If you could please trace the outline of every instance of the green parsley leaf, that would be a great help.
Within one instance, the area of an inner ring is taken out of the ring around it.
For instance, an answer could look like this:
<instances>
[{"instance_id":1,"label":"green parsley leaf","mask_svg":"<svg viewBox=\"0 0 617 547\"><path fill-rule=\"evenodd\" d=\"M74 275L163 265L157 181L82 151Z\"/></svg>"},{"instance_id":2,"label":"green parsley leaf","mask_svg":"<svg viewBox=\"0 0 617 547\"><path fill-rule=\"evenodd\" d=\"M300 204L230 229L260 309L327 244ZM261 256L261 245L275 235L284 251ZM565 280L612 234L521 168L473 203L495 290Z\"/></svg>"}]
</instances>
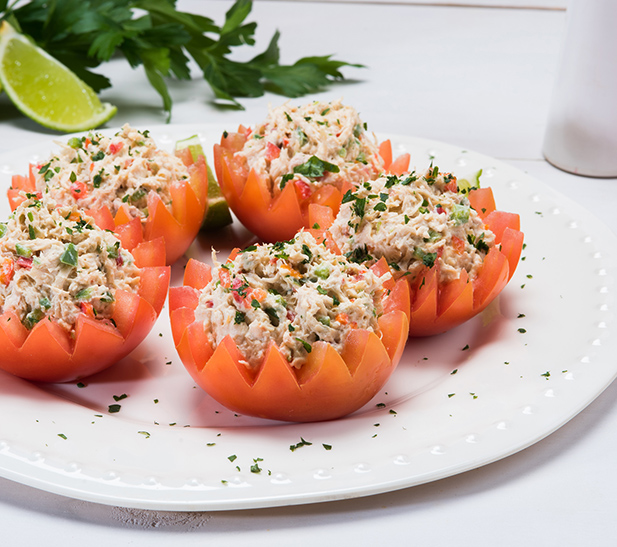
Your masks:
<instances>
[{"instance_id":1,"label":"green parsley leaf","mask_svg":"<svg viewBox=\"0 0 617 547\"><path fill-rule=\"evenodd\" d=\"M293 167L293 173L304 175L308 178L318 178L323 176L327 172L338 173L340 170L338 166L322 160L313 155L303 164Z\"/></svg>"},{"instance_id":2,"label":"green parsley leaf","mask_svg":"<svg viewBox=\"0 0 617 547\"><path fill-rule=\"evenodd\" d=\"M307 441L301 437L300 440L300 442L294 445L290 445L290 449L292 452L299 448L304 446L308 446L312 445L312 443Z\"/></svg>"},{"instance_id":3,"label":"green parsley leaf","mask_svg":"<svg viewBox=\"0 0 617 547\"><path fill-rule=\"evenodd\" d=\"M190 64L195 63L212 89L216 101L235 108L242 108L236 98L262 96L268 91L294 97L318 92L339 80L343 80L342 67L363 67L334 59L329 55L304 57L289 65L280 64L279 31L275 32L265 50L256 55L236 55L234 49L254 46L257 23L246 21L252 9L252 0L237 0L226 13L224 21L220 26L208 17L176 10L176 0L111 0L107 1L71 0L50 3L46 0L31 0L27 2L9 2L0 0L0 18L10 20L13 26L28 35L36 44L61 61L96 92L111 86L110 79L92 70L105 63L123 56L132 67L142 66L148 81L161 98L164 110L170 115L172 104L167 82L171 77L188 83L192 78ZM68 145L75 149L83 148L83 140L74 137ZM231 60L239 57L247 61Z\"/></svg>"},{"instance_id":4,"label":"green parsley leaf","mask_svg":"<svg viewBox=\"0 0 617 547\"><path fill-rule=\"evenodd\" d=\"M311 353L312 349L311 345L303 339L296 337L295 339L301 343L307 353Z\"/></svg>"}]
</instances>

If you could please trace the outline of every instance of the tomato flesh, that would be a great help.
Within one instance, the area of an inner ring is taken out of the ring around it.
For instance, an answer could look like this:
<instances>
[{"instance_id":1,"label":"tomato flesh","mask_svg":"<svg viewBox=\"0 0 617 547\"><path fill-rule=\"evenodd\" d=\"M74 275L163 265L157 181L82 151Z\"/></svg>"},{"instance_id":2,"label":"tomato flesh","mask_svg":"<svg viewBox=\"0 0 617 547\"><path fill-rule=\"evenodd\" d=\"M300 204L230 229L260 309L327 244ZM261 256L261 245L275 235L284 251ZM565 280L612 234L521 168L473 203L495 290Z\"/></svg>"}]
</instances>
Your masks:
<instances>
[{"instance_id":1,"label":"tomato flesh","mask_svg":"<svg viewBox=\"0 0 617 547\"><path fill-rule=\"evenodd\" d=\"M11 310L0 314L0 368L15 375L29 380L45 382L65 382L80 379L105 369L126 356L147 336L159 315L166 297L170 276L170 267L165 265L164 241L140 242L136 248L127 250L135 252L137 264L140 268L140 284L137 294L116 290L112 321L95 319L90 303L80 302L81 311L71 334L57 324L51 317L44 317L29 331Z\"/></svg>"},{"instance_id":2,"label":"tomato flesh","mask_svg":"<svg viewBox=\"0 0 617 547\"><path fill-rule=\"evenodd\" d=\"M234 341L228 336L214 349L210 346L203 324L194 320L194 312L199 300L199 290L212 278L209 267L191 259L187 265L183 287L172 287L169 294L170 316L175 345L184 365L198 385L216 400L231 410L242 414L285 421L306 422L335 419L351 413L366 404L386 382L400 360L408 335L407 314L398 307L408 305L408 294L402 300L399 293L390 303L390 310L379 319L381 338L370 332L358 329L350 332L341 355L330 345L320 341L314 344L305 364L298 371L290 366L274 343L270 345L263 362L257 370L250 370L243 363L243 358Z\"/></svg>"},{"instance_id":3,"label":"tomato flesh","mask_svg":"<svg viewBox=\"0 0 617 547\"><path fill-rule=\"evenodd\" d=\"M126 208L121 206L114 216L106 205L98 210L88 210L87 214L93 217L98 226L103 229L110 229L118 233L125 244L124 238L147 240L155 240L162 236L165 243L167 264L172 264L184 254L197 235L207 210L207 195L208 183L206 163L202 155L195 162L190 157L189 170L189 179L176 182L170 189L172 196L172 210L170 211L155 192L149 192L147 197L148 215L144 223L139 222L139 228L142 234L140 239L133 231L134 225L129 228L124 225L135 221ZM21 192L37 193L33 170L35 166L30 166L30 175L26 177L18 175L13 176L11 189L7 191L12 211L25 199ZM81 182L75 182L70 189L72 196L78 201L86 195L87 191L86 185ZM131 231L131 235L124 235L127 230ZM177 152L180 157L182 152Z\"/></svg>"},{"instance_id":4,"label":"tomato flesh","mask_svg":"<svg viewBox=\"0 0 617 547\"><path fill-rule=\"evenodd\" d=\"M264 241L273 242L290 239L302 228L311 228L308 211L311 205L317 204L329 207L335 217L338 212L343 195L353 186L347 181L334 185L327 185L315 191L303 181L288 181L278 196L273 198L265 180L254 171L247 168L246 161L234 155L241 150L246 142L248 130L241 126L236 133L227 133L221 138L221 143L214 146L215 169L221 190L228 204L244 226ZM391 142L386 141L380 145L380 154L385 161L387 171L392 167L396 170L391 172L400 174L408 168L410 158L408 154L404 154L392 162ZM273 148L267 147L267 157L273 157L281 150L273 144Z\"/></svg>"},{"instance_id":5,"label":"tomato flesh","mask_svg":"<svg viewBox=\"0 0 617 547\"><path fill-rule=\"evenodd\" d=\"M472 191L469 195L471 205L480 209L479 214L489 229L495 233L495 244L486 256L476 278L470 281L466 271L462 271L459 279L448 283L438 282L438 261L432 269L426 267L411 281L407 276L399 277L392 292L402 293L401 283L404 282L409 300L409 305L406 312L409 322L409 335L413 337L428 336L442 333L467 321L485 309L502 291L516 270L523 247L524 235L520 228L520 215L496 210L492 191L489 187ZM311 218L319 224L319 230L312 230L322 237L328 238L327 230L333 222L333 216L327 214L317 206L311 206ZM383 275L389 268L383 258L372 267L379 275ZM455 250L462 251L465 243L455 239L453 243ZM392 270L392 275L395 280L400 274ZM403 309L398 302L397 309Z\"/></svg>"}]
</instances>

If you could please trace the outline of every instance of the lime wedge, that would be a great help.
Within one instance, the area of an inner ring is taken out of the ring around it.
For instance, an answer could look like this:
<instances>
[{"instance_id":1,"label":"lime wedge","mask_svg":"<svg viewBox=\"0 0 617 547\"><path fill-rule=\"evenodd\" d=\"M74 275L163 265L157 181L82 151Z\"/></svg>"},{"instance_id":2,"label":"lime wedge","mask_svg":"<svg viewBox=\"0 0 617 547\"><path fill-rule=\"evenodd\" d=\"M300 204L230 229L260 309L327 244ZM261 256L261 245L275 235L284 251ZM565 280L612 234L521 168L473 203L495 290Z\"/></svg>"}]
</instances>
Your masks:
<instances>
[{"instance_id":1,"label":"lime wedge","mask_svg":"<svg viewBox=\"0 0 617 547\"><path fill-rule=\"evenodd\" d=\"M7 94L10 99L21 112L45 127L64 132L74 132L97 128L116 114L116 107L108 103L101 103L95 92L71 71L4 21L0 27L0 86Z\"/></svg>"},{"instance_id":2,"label":"lime wedge","mask_svg":"<svg viewBox=\"0 0 617 547\"><path fill-rule=\"evenodd\" d=\"M202 230L213 230L223 227L232 223L232 217L227 203L224 197L209 165L206 159L206 165L208 180L208 209L202 224ZM176 150L181 150L189 147L194 162L200 154L205 156L198 135L176 142Z\"/></svg>"}]
</instances>

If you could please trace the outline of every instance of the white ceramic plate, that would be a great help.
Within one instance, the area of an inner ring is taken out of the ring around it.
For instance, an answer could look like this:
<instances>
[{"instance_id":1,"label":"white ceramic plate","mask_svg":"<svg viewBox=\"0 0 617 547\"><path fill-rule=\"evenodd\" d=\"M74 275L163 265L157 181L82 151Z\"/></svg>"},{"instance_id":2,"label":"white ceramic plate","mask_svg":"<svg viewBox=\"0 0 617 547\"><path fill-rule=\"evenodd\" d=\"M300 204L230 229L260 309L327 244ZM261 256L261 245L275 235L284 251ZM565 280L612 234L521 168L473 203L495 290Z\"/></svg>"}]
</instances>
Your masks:
<instances>
[{"instance_id":1,"label":"white ceramic plate","mask_svg":"<svg viewBox=\"0 0 617 547\"><path fill-rule=\"evenodd\" d=\"M505 457L535 443L571 419L607 387L617 372L613 311L616 237L593 216L540 182L499 161L448 145L410 137L392 136L395 154L408 151L419 169L433 163L464 178L483 168L482 183L493 187L499 208L520 213L527 246L516 274L494 306L466 324L440 337L410 341L397 371L379 395L356 414L337 421L312 424L286 424L237 416L216 404L191 381L173 347L166 307L150 336L135 352L112 368L77 385L37 385L2 374L0 378L0 476L45 490L85 500L136 508L185 511L238 509L319 502L374 494L425 483L469 470ZM10 185L10 174L25 172L27 162L46 158L56 147L51 141L0 156L0 184L3 192ZM187 254L208 260L212 245L224 253L253 239L236 221L234 227L214 236L200 235ZM206 126L166 126L150 129L158 144L171 149L175 140L199 133L208 152L225 128ZM172 284L181 284L183 261L173 267ZM120 412L108 413L111 404L121 404ZM5 200L0 204L3 218L9 213Z\"/></svg>"}]
</instances>

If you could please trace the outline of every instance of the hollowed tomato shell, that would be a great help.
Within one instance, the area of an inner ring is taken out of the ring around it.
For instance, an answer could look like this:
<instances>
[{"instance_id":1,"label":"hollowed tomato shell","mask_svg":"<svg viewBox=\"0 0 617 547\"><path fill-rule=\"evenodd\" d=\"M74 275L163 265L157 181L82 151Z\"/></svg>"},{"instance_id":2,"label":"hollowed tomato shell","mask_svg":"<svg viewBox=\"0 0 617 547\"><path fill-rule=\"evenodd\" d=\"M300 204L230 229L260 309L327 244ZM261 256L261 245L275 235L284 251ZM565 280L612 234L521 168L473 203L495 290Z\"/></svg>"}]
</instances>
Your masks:
<instances>
[{"instance_id":1,"label":"hollowed tomato shell","mask_svg":"<svg viewBox=\"0 0 617 547\"><path fill-rule=\"evenodd\" d=\"M184 365L197 384L222 405L240 414L285 421L302 422L322 421L339 418L357 410L373 398L390 376L400 360L408 335L407 313L409 300L408 286L406 282L399 283L390 293L385 304L388 310L379 320L382 338L365 330L354 330L348 336L341 354L337 353L331 345L321 342L314 343L306 363L298 370L289 366L274 343L270 345L264 360L257 371L251 371L241 362L243 358L234 341L228 336L214 350L209 344L203 324L195 321L194 312L199 300L199 291L211 280L210 267L191 259L185 271L184 286L170 288L170 316L175 345Z\"/></svg>"},{"instance_id":2,"label":"hollowed tomato shell","mask_svg":"<svg viewBox=\"0 0 617 547\"><path fill-rule=\"evenodd\" d=\"M426 267L412 280L406 277L399 279L408 279L410 302L408 319L410 336L426 336L442 333L467 321L485 309L505 287L514 273L519 261L523 245L524 235L520 230L520 219L518 214L497 211L491 188L483 188L470 192L469 197L470 203L488 228L495 234L496 243L487 254L476 278L470 281L466 271L462 271L459 279L448 283L442 283L438 281L439 276L437 266L430 268ZM311 211L311 220L319 223L322 229L330 227L334 219L328 211L318 206L312 206ZM385 259L381 258L373 267L383 274L390 271ZM397 277L397 272L392 271L393 276Z\"/></svg>"},{"instance_id":3,"label":"hollowed tomato shell","mask_svg":"<svg viewBox=\"0 0 617 547\"><path fill-rule=\"evenodd\" d=\"M90 209L85 212L94 218L99 227L119 232L128 230L132 232L138 226L141 233L138 239L148 241L162 237L165 245L167 264L172 264L183 255L197 235L207 209L207 198L208 180L205 159L202 155L194 163L188 149L175 153L189 169L189 179L173 183L170 189L172 199L171 212L155 192L149 192L147 198L148 217L144 223L139 222L130 228L124 226L134 221L126 208L119 208L114 217L107 206L96 210ZM24 200L22 192L37 193L34 174L34 166L30 165L28 176L16 175L12 177L12 185L8 192L8 198L12 210Z\"/></svg>"},{"instance_id":4,"label":"hollowed tomato shell","mask_svg":"<svg viewBox=\"0 0 617 547\"><path fill-rule=\"evenodd\" d=\"M309 228L308 209L312 203L328 207L337 215L342 198L346 191L352 188L351 183L345 182L340 186L326 185L304 198L298 191L293 183L289 182L277 197L273 198L264 179L253 170L248 170L245 160L234 155L243 148L246 138L246 130L241 126L237 133L228 133L223 136L220 144L214 145L214 161L218 182L228 204L244 226L264 241L271 242L289 240L302 228ZM393 162L391 144L389 140L380 145L380 154L384 160L386 169L391 173L400 174L408 168L410 158L409 154L403 154Z\"/></svg>"},{"instance_id":5,"label":"hollowed tomato shell","mask_svg":"<svg viewBox=\"0 0 617 547\"><path fill-rule=\"evenodd\" d=\"M165 265L165 242L160 238L155 240L138 242L134 247L129 249L134 255L136 265L140 267L140 285L137 293L116 291L112 317L113 321L104 321L93 319L84 314L79 314L74 330L69 333L49 317L44 318L28 331L13 312L5 312L0 315L0 369L29 380L45 382L66 382L86 377L107 368L130 353L148 335L160 312L166 297L170 278L170 267Z\"/></svg>"}]
</instances>

